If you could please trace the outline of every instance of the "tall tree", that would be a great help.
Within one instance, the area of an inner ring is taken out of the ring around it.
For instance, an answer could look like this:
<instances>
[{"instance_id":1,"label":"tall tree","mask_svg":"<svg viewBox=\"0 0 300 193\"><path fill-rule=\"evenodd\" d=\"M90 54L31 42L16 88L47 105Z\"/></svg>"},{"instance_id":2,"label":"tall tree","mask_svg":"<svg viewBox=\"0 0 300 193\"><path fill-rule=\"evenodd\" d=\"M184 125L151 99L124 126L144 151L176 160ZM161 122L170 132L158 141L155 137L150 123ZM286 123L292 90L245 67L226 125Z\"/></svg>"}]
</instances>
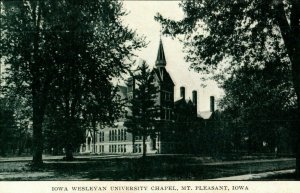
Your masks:
<instances>
[{"instance_id":1,"label":"tall tree","mask_svg":"<svg viewBox=\"0 0 300 193\"><path fill-rule=\"evenodd\" d=\"M293 85L297 96L298 120L300 112L300 23L300 0L294 0L287 1L283 0L271 0L263 1L255 0L233 1L189 0L187 1L182 1L180 5L185 13L185 17L180 21L175 21L164 18L159 14L155 17L164 25L164 32L173 35L184 34L184 42L187 53L186 60L191 62L191 68L197 71L210 72L219 69L226 69L226 73L234 73L239 67L243 66L252 65L263 66L268 58L273 58L280 53L280 59L289 61L286 65L291 66ZM298 180L300 176L300 125L298 122L298 130L295 135L298 135L296 159L296 175Z\"/></svg>"},{"instance_id":2,"label":"tall tree","mask_svg":"<svg viewBox=\"0 0 300 193\"><path fill-rule=\"evenodd\" d=\"M143 158L147 157L146 156L146 138L155 134L155 130L156 120L158 118L159 114L158 108L156 104L157 100L158 89L154 81L154 77L148 66L144 60L136 70L137 74L133 75L134 80L133 84L136 84L135 88L133 91L133 97L129 101L129 108L131 112L129 112L126 120L125 125L128 129L129 132L133 133L133 136L142 136L143 144Z\"/></svg>"},{"instance_id":3,"label":"tall tree","mask_svg":"<svg viewBox=\"0 0 300 193\"><path fill-rule=\"evenodd\" d=\"M2 22L1 51L4 62L8 67L6 81L14 82L18 87L22 88L18 94L22 95L21 91L30 89L30 97L32 109L33 135L33 164L42 164L43 140L43 124L47 106L57 104L61 102L59 110L64 111L64 126L68 133L72 133L72 128L77 128L83 101L83 96L98 88L85 87L94 81L99 81L94 77L101 77L103 81L97 84L103 84L127 70L131 63L130 59L134 50L144 46L142 39L138 37L135 32L122 25L121 17L126 14L122 9L122 3L115 1L105 1L79 2L74 0L60 1L35 1L6 1L2 2L1 18Z\"/></svg>"},{"instance_id":4,"label":"tall tree","mask_svg":"<svg viewBox=\"0 0 300 193\"><path fill-rule=\"evenodd\" d=\"M81 120L81 115L85 114L90 120L94 131L97 123L101 123L102 125L111 124L118 113L116 114L117 110L115 97L116 93L110 82L113 77L117 77L127 70L130 65L130 58L134 49L142 47L143 43L142 39L136 37L135 32L123 26L120 19L125 13L122 9L121 4L116 1L103 1L87 3L69 0L64 3L58 4L60 10L69 10L69 12L61 13L57 13L58 25L61 25L68 33L62 34L58 43L58 57L57 62L60 66L53 88L54 93L53 97L56 101L55 103L63 113L64 120L65 138L66 159L71 160L74 147L73 142L80 142L80 138L77 134L82 132Z\"/></svg>"},{"instance_id":5,"label":"tall tree","mask_svg":"<svg viewBox=\"0 0 300 193\"><path fill-rule=\"evenodd\" d=\"M32 109L33 145L33 163L39 165L42 161L43 144L42 125L44 117L44 113L47 105L47 98L51 81L53 77L53 62L49 56L51 52L50 48L45 46L46 41L43 36L42 29L46 29L46 23L42 21L42 16L45 11L45 6L48 1L1 1L1 47L2 59L4 59L4 64L7 65L7 75L6 82L12 82L18 89L16 94L23 95L25 91L29 90Z\"/></svg>"},{"instance_id":6,"label":"tall tree","mask_svg":"<svg viewBox=\"0 0 300 193\"><path fill-rule=\"evenodd\" d=\"M279 131L284 130L287 134L291 133L291 124L293 120L295 109L296 98L294 90L292 88L292 82L291 73L289 68L283 68L281 62L278 60L268 62L264 68L260 69L248 67L241 68L237 73L226 80L222 85L225 95L220 102L220 106L224 110L223 115L228 125L227 129L231 129L232 140L228 139L229 142L234 142L234 148L239 149L244 138L247 138L247 142L249 146L248 152L266 151L266 150L274 152L275 148L282 152L282 148L278 146L277 141L279 141ZM289 144L292 140L288 140L284 143ZM237 130L237 126L243 129ZM265 147L261 146L264 142Z\"/></svg>"}]
</instances>

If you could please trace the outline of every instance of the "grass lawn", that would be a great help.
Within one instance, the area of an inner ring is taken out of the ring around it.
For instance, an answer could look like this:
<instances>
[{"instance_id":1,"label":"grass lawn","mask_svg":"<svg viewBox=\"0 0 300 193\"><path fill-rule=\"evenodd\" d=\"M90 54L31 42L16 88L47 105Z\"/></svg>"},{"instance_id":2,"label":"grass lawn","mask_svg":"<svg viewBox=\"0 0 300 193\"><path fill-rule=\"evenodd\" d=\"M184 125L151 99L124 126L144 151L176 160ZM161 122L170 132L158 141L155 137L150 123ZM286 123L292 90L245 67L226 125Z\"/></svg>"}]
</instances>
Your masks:
<instances>
[{"instance_id":1,"label":"grass lawn","mask_svg":"<svg viewBox=\"0 0 300 193\"><path fill-rule=\"evenodd\" d=\"M295 168L295 159L264 160L260 160L228 162L204 162L198 159L182 156L158 156L156 157L149 157L145 160L138 158L111 158L109 159L83 158L70 162L59 160L51 160L45 161L43 167L38 169L32 169L27 161L15 162L0 162L0 180L86 180L201 180L254 173Z\"/></svg>"}]
</instances>

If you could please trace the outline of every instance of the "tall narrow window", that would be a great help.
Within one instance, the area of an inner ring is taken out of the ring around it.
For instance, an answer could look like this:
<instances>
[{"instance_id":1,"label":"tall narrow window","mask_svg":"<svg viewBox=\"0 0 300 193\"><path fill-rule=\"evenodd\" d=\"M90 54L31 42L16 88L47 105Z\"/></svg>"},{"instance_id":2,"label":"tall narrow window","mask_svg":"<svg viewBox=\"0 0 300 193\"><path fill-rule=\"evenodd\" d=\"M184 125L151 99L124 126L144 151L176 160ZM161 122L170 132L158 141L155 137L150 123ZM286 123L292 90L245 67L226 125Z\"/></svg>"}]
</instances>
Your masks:
<instances>
[{"instance_id":1,"label":"tall narrow window","mask_svg":"<svg viewBox=\"0 0 300 193\"><path fill-rule=\"evenodd\" d=\"M162 117L160 118L165 119L165 109L163 107L161 114Z\"/></svg>"},{"instance_id":2,"label":"tall narrow window","mask_svg":"<svg viewBox=\"0 0 300 193\"><path fill-rule=\"evenodd\" d=\"M167 109L166 110L166 119L169 120L169 111L171 110Z\"/></svg>"}]
</instances>

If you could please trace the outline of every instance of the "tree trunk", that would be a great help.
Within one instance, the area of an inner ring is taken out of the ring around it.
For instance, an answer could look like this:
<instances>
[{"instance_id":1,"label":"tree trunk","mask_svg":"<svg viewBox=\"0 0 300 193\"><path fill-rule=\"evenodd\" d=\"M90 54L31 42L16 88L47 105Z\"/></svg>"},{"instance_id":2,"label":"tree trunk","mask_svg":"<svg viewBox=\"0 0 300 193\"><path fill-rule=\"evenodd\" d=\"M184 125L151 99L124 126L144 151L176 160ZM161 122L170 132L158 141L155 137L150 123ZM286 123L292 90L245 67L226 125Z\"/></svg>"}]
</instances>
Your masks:
<instances>
[{"instance_id":1,"label":"tree trunk","mask_svg":"<svg viewBox=\"0 0 300 193\"><path fill-rule=\"evenodd\" d=\"M295 144L296 148L296 179L299 180L300 180L300 122L299 124L300 116L300 96L299 89L297 93L297 98L298 106L296 120L296 130L295 128L297 140L296 141L296 146ZM298 88L300 83L299 81L298 83L294 83L294 84L298 84ZM299 73L300 75L300 72L298 72Z\"/></svg>"},{"instance_id":2,"label":"tree trunk","mask_svg":"<svg viewBox=\"0 0 300 193\"><path fill-rule=\"evenodd\" d=\"M92 125L93 123L93 153L96 153L96 122L94 119Z\"/></svg>"},{"instance_id":3,"label":"tree trunk","mask_svg":"<svg viewBox=\"0 0 300 193\"><path fill-rule=\"evenodd\" d=\"M93 152L95 155L96 151L96 130L97 129L93 128Z\"/></svg>"},{"instance_id":4,"label":"tree trunk","mask_svg":"<svg viewBox=\"0 0 300 193\"><path fill-rule=\"evenodd\" d=\"M292 65L292 70L294 87L296 92L297 98L298 111L297 112L297 119L299 122L300 118L300 23L299 25L300 19L300 15L299 11L300 7L300 2L299 0L297 1L293 1L292 5L291 16L291 31L293 39L292 41L294 46L294 50L293 55L291 59ZM297 127L296 132L297 137L296 154L296 179L300 181L300 123L298 122L296 123Z\"/></svg>"},{"instance_id":5,"label":"tree trunk","mask_svg":"<svg viewBox=\"0 0 300 193\"><path fill-rule=\"evenodd\" d=\"M144 133L143 136L143 153L142 157L145 158L146 156L146 137Z\"/></svg>"},{"instance_id":6,"label":"tree trunk","mask_svg":"<svg viewBox=\"0 0 300 193\"><path fill-rule=\"evenodd\" d=\"M65 136L66 140L65 147L65 155L64 160L69 161L70 161L74 160L73 153L73 147L72 142L73 144L72 127L72 120L74 119L71 119L68 113L69 111L69 106L67 102L66 109L66 115L65 113L66 118L65 127L66 131Z\"/></svg>"},{"instance_id":7,"label":"tree trunk","mask_svg":"<svg viewBox=\"0 0 300 193\"><path fill-rule=\"evenodd\" d=\"M300 125L298 121L297 125L297 130L296 128L297 134L297 138L296 153L296 179L299 180L300 180L300 128L299 124ZM298 119L299 121L299 111L300 111L298 108Z\"/></svg>"},{"instance_id":8,"label":"tree trunk","mask_svg":"<svg viewBox=\"0 0 300 193\"><path fill-rule=\"evenodd\" d=\"M44 119L45 112L46 106L47 101L48 89L50 83L49 81L45 81L43 89L39 89L41 88L40 84L41 82L36 78L38 77L34 77L33 83L32 86L32 100L33 120L32 118L33 124L33 137L32 141L33 159L33 165L39 166L38 165L42 164L43 143L43 135L42 126Z\"/></svg>"},{"instance_id":9,"label":"tree trunk","mask_svg":"<svg viewBox=\"0 0 300 193\"><path fill-rule=\"evenodd\" d=\"M39 51L40 35L41 13L41 6L40 1L35 1L37 2L33 2L32 15L35 26L35 32L33 38L33 60L30 69L31 74L33 78L31 86L33 118L32 120L33 122L33 147L32 145L33 151L33 165L37 166L42 164L43 142L43 136L42 127L44 116L46 105L46 100L48 92L48 87L50 83L48 81L49 79L42 84L39 65L41 61Z\"/></svg>"},{"instance_id":10,"label":"tree trunk","mask_svg":"<svg viewBox=\"0 0 300 193\"><path fill-rule=\"evenodd\" d=\"M300 117L300 34L300 28L299 24L300 16L299 12L300 4L299 0L292 1L292 4L290 18L290 25L288 21L285 13L283 1L279 1L275 10L275 18L277 22L280 29L283 40L292 65L292 72L294 88L297 96L297 105L298 109L297 114L298 121ZM297 121L297 127L295 135L297 136L296 152L296 179L300 181L300 125Z\"/></svg>"},{"instance_id":11,"label":"tree trunk","mask_svg":"<svg viewBox=\"0 0 300 193\"><path fill-rule=\"evenodd\" d=\"M132 134L132 153L135 153L134 149L135 147L134 148L135 144L135 135L133 131Z\"/></svg>"},{"instance_id":12,"label":"tree trunk","mask_svg":"<svg viewBox=\"0 0 300 193\"><path fill-rule=\"evenodd\" d=\"M42 159L43 147L43 137L42 130L43 114L40 110L39 105L36 99L35 98L37 97L33 97L33 141L32 145L33 155L33 161L32 159L33 165L38 166L42 164L43 163Z\"/></svg>"},{"instance_id":13,"label":"tree trunk","mask_svg":"<svg viewBox=\"0 0 300 193\"><path fill-rule=\"evenodd\" d=\"M73 154L73 150L72 145L71 143L68 143L66 147L66 155L65 159L66 161L70 161L74 160Z\"/></svg>"}]
</instances>

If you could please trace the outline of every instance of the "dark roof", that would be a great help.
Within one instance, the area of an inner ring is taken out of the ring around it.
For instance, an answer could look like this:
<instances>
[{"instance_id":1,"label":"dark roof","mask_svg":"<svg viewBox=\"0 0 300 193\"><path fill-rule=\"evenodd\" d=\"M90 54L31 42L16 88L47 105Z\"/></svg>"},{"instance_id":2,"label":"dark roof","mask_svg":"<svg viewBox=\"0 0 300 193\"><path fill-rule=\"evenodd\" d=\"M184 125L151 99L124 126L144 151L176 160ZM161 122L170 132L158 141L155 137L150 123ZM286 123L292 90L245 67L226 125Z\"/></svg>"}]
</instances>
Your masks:
<instances>
[{"instance_id":1,"label":"dark roof","mask_svg":"<svg viewBox=\"0 0 300 193\"><path fill-rule=\"evenodd\" d=\"M166 62L164 50L162 42L162 40L160 39L158 51L157 56L156 62L156 66L166 66Z\"/></svg>"},{"instance_id":2,"label":"dark roof","mask_svg":"<svg viewBox=\"0 0 300 193\"><path fill-rule=\"evenodd\" d=\"M182 98L174 102L175 105L179 104L184 103L185 100Z\"/></svg>"},{"instance_id":3,"label":"dark roof","mask_svg":"<svg viewBox=\"0 0 300 193\"><path fill-rule=\"evenodd\" d=\"M194 105L190 99L188 100L186 100L182 98L174 102L174 105L175 109L181 108L188 109L194 109L195 106Z\"/></svg>"},{"instance_id":4,"label":"dark roof","mask_svg":"<svg viewBox=\"0 0 300 193\"><path fill-rule=\"evenodd\" d=\"M182 98L174 102L174 104L178 104L183 103L190 105L193 105L193 101L192 103L191 99L184 99Z\"/></svg>"},{"instance_id":5,"label":"dark roof","mask_svg":"<svg viewBox=\"0 0 300 193\"><path fill-rule=\"evenodd\" d=\"M160 82L166 82L170 83L174 86L175 85L170 75L166 70L165 68L154 68L153 71L157 76Z\"/></svg>"}]
</instances>

